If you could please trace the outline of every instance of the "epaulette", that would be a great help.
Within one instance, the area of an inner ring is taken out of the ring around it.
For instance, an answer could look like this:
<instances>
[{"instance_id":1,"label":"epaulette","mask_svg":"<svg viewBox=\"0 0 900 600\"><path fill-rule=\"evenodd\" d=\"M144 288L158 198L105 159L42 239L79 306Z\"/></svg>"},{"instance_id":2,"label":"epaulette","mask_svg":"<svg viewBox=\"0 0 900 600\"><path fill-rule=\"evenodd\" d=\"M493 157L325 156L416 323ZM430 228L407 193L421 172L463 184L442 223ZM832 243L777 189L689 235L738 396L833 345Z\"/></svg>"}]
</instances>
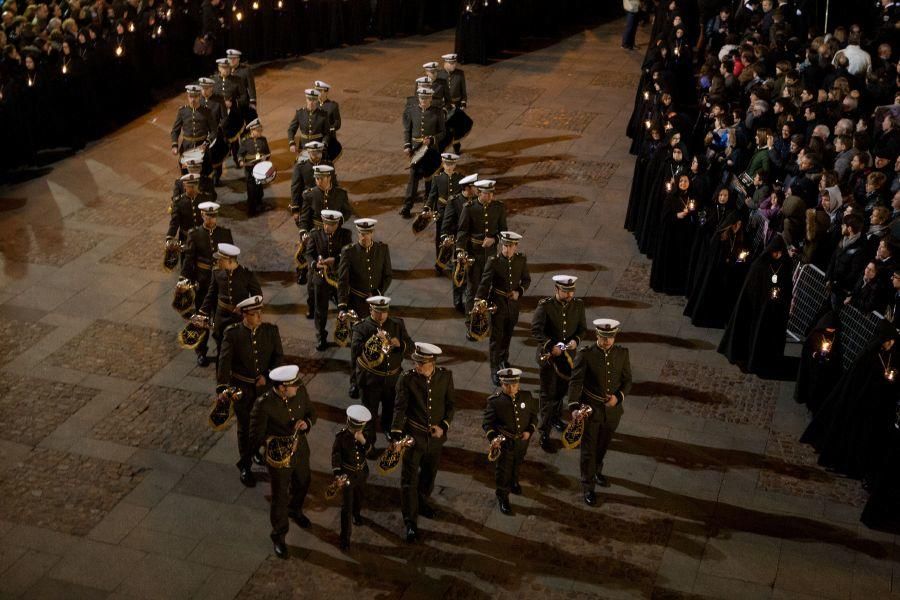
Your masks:
<instances>
[{"instance_id":1,"label":"epaulette","mask_svg":"<svg viewBox=\"0 0 900 600\"><path fill-rule=\"evenodd\" d=\"M543 305L553 300L553 299L552 295L551 297L546 297L540 300L539 300L538 304L541 305Z\"/></svg>"},{"instance_id":2,"label":"epaulette","mask_svg":"<svg viewBox=\"0 0 900 600\"><path fill-rule=\"evenodd\" d=\"M233 323L228 326L224 329L223 334L233 329L237 326L241 324L241 322L236 322L238 323Z\"/></svg>"},{"instance_id":3,"label":"epaulette","mask_svg":"<svg viewBox=\"0 0 900 600\"><path fill-rule=\"evenodd\" d=\"M474 200L470 198L471 199L467 199L464 203L464 207L468 207L473 205L472 204L474 203Z\"/></svg>"},{"instance_id":4,"label":"epaulette","mask_svg":"<svg viewBox=\"0 0 900 600\"><path fill-rule=\"evenodd\" d=\"M514 256L524 256L524 254L520 252L515 252Z\"/></svg>"}]
</instances>

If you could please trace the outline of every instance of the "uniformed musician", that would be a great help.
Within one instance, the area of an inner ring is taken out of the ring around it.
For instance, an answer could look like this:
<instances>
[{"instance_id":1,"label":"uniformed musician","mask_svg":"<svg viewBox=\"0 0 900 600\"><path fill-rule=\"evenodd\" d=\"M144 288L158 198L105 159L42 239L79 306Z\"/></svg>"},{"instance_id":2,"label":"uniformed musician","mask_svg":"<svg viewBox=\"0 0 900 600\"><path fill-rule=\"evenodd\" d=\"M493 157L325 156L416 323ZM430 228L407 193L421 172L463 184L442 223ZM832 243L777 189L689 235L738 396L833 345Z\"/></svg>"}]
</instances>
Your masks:
<instances>
[{"instance_id":1,"label":"uniformed musician","mask_svg":"<svg viewBox=\"0 0 900 600\"><path fill-rule=\"evenodd\" d=\"M188 174L195 174L199 176L199 183L198 190L200 195L206 199L214 202L217 198L217 194L212 177L207 176L202 173L204 162L204 153L202 148L198 147L187 151L181 156L180 161L182 168ZM173 185L172 200L176 201L178 197L185 193L185 188L182 178L180 174L175 180Z\"/></svg>"},{"instance_id":2,"label":"uniformed musician","mask_svg":"<svg viewBox=\"0 0 900 600\"><path fill-rule=\"evenodd\" d=\"M580 470L584 501L589 507L596 504L594 489L595 484L605 487L610 485L602 473L604 459L613 434L623 414L622 404L632 385L632 377L628 350L615 344L615 337L619 330L620 322L610 319L597 319L592 321L597 333L597 343L583 348L577 352L568 392L569 408L573 411L572 418L580 418L582 406L591 406L592 412L585 423L580 449Z\"/></svg>"},{"instance_id":3,"label":"uniformed musician","mask_svg":"<svg viewBox=\"0 0 900 600\"><path fill-rule=\"evenodd\" d=\"M449 109L451 105L451 99L446 80L439 77L439 63L431 61L422 65L431 88L433 92L432 105L445 111Z\"/></svg>"},{"instance_id":4,"label":"uniformed musician","mask_svg":"<svg viewBox=\"0 0 900 600\"><path fill-rule=\"evenodd\" d=\"M465 176L459 180L459 193L451 196L444 210L441 229L442 235L442 244L446 242L446 237L451 237L454 244L458 233L459 224L463 209L466 204L474 202L476 195L475 183L478 179L478 173ZM453 307L462 315L466 314L465 300L464 296L466 288L465 284L458 287L451 281Z\"/></svg>"},{"instance_id":5,"label":"uniformed musician","mask_svg":"<svg viewBox=\"0 0 900 600\"><path fill-rule=\"evenodd\" d=\"M197 284L195 295L195 309L199 311L208 291L212 276L212 270L215 259L213 257L219 243L233 244L233 237L230 229L217 225L217 218L220 205L214 202L201 202L198 207L202 216L202 226L194 228L187 235L181 272L181 277ZM208 347L208 336L204 336L202 341L195 350L198 365L204 367L208 365L207 351Z\"/></svg>"},{"instance_id":6,"label":"uniformed musician","mask_svg":"<svg viewBox=\"0 0 900 600\"><path fill-rule=\"evenodd\" d=\"M306 255L309 266L309 284L313 299L312 303L315 311L314 317L317 339L316 350L321 351L327 350L327 321L329 304L331 300L337 301L337 288L327 280L337 281L341 250L352 242L352 233L341 225L344 216L338 210L322 210L320 214L322 227L310 232L306 247Z\"/></svg>"},{"instance_id":7,"label":"uniformed musician","mask_svg":"<svg viewBox=\"0 0 900 600\"><path fill-rule=\"evenodd\" d=\"M331 86L324 81L316 80L314 83L314 89L319 92L319 102L322 110L328 115L330 126L328 141L328 145L326 149L328 161L332 164L338 160L341 154L340 145L337 140L337 132L341 127L341 118L339 104L329 97Z\"/></svg>"},{"instance_id":8,"label":"uniformed musician","mask_svg":"<svg viewBox=\"0 0 900 600\"><path fill-rule=\"evenodd\" d=\"M459 193L460 189L459 181L463 176L456 171L456 167L459 156L452 153L441 154L442 168L432 179L432 184L424 206L426 211L433 211L435 215L435 255L437 256L444 233L442 229L445 209L450 199ZM442 270L436 266L437 275L442 275Z\"/></svg>"},{"instance_id":9,"label":"uniformed musician","mask_svg":"<svg viewBox=\"0 0 900 600\"><path fill-rule=\"evenodd\" d=\"M417 343L412 356L416 367L403 373L397 381L395 410L391 433L393 439L398 440L407 435L413 438L415 444L404 452L401 476L401 506L405 527L405 538L407 542L414 542L418 535L418 515L431 519L436 517L436 509L427 502L433 490L442 451L454 414L454 403L455 395L452 372L446 368L436 366L436 359L442 352L438 346L427 343Z\"/></svg>"},{"instance_id":10,"label":"uniformed musician","mask_svg":"<svg viewBox=\"0 0 900 600\"><path fill-rule=\"evenodd\" d=\"M466 285L466 315L471 312L477 288L481 281L482 273L488 257L496 253L496 245L500 232L507 229L506 209L502 202L493 200L496 182L492 180L479 180L474 183L478 199L466 203L463 207L457 229L456 246L457 250L465 250L470 258L475 260L468 270Z\"/></svg>"},{"instance_id":11,"label":"uniformed musician","mask_svg":"<svg viewBox=\"0 0 900 600\"><path fill-rule=\"evenodd\" d=\"M567 392L576 350L587 330L584 303L575 297L577 277L569 275L554 275L553 279L555 286L555 295L540 300L532 316L531 335L538 345L536 351L540 377L540 447L546 451L551 451L550 440L550 431L553 427L562 433L567 425L561 420L562 401Z\"/></svg>"},{"instance_id":12,"label":"uniformed musician","mask_svg":"<svg viewBox=\"0 0 900 600\"><path fill-rule=\"evenodd\" d=\"M509 493L520 495L522 490L519 480L519 469L525 457L531 437L537 428L537 408L530 392L521 391L519 385L522 372L519 368L504 368L497 372L501 388L500 391L488 397L482 424L486 436L492 447L500 448L499 458L495 462L495 478L496 494L500 511L504 514L511 515L512 511L509 501Z\"/></svg>"},{"instance_id":13,"label":"uniformed musician","mask_svg":"<svg viewBox=\"0 0 900 600\"><path fill-rule=\"evenodd\" d=\"M341 251L338 267L338 311L354 310L361 319L369 312L367 298L385 294L393 280L389 247L385 243L374 240L374 230L378 220L367 218L354 220L358 235L357 242L345 246ZM351 398L359 398L359 390L356 384L356 362L351 360L351 380L349 393Z\"/></svg>"},{"instance_id":14,"label":"uniformed musician","mask_svg":"<svg viewBox=\"0 0 900 600\"><path fill-rule=\"evenodd\" d=\"M166 240L176 239L183 244L186 240L189 232L203 223L200 204L209 200L208 196L200 193L199 188L201 178L200 174L190 173L179 178L184 191L181 195L173 199L169 209L170 215L170 221L166 236Z\"/></svg>"},{"instance_id":15,"label":"uniformed musician","mask_svg":"<svg viewBox=\"0 0 900 600\"><path fill-rule=\"evenodd\" d=\"M404 142L404 151L410 159L421 146L426 145L436 152L440 151L442 141L445 134L445 117L442 110L432 105L433 91L427 88L419 88L417 92L418 105L405 109L403 116ZM424 179L426 196L430 190L432 172L427 172L428 168L422 165L428 162L423 158L415 165L411 165L409 179L407 187L405 201L400 213L405 218L411 218L411 210L417 197L419 181Z\"/></svg>"},{"instance_id":16,"label":"uniformed musician","mask_svg":"<svg viewBox=\"0 0 900 600\"><path fill-rule=\"evenodd\" d=\"M231 73L231 67L228 58L220 58L216 60L217 73L212 76L214 83L214 93L225 99L236 99L241 108L241 112L246 115L246 106L243 84L240 79Z\"/></svg>"},{"instance_id":17,"label":"uniformed musician","mask_svg":"<svg viewBox=\"0 0 900 600\"><path fill-rule=\"evenodd\" d=\"M245 170L245 175L247 199L247 214L252 217L269 209L263 202L264 189L262 184L258 182L253 173L253 169L259 162L269 160L271 153L267 140L262 134L263 129L258 117L246 125L249 135L242 140L238 151L239 163Z\"/></svg>"},{"instance_id":18,"label":"uniformed musician","mask_svg":"<svg viewBox=\"0 0 900 600\"><path fill-rule=\"evenodd\" d=\"M302 528L309 528L311 523L302 510L311 479L309 446L307 436L317 417L307 391L300 378L300 371L298 365L285 365L268 372L273 387L259 397L252 410L250 430L251 447L258 448L264 444L269 436L296 436L296 449L291 455L288 465L284 467L276 467L266 463L271 486L270 520L272 527L271 537L276 555L284 560L290 556L284 539L289 529L289 518Z\"/></svg>"},{"instance_id":19,"label":"uniformed musician","mask_svg":"<svg viewBox=\"0 0 900 600\"><path fill-rule=\"evenodd\" d=\"M246 62L242 62L242 52L236 49L227 49L226 54L232 77L233 76L240 80L242 89L241 98L246 100L246 108L250 108L251 114L249 117L251 120L257 117L257 101L255 84L255 80L250 65Z\"/></svg>"},{"instance_id":20,"label":"uniformed musician","mask_svg":"<svg viewBox=\"0 0 900 600\"><path fill-rule=\"evenodd\" d=\"M465 75L463 70L458 67L458 56L454 53L441 56L444 61L444 71L443 78L446 82L452 108L464 111L467 107L467 92ZM453 152L457 154L461 154L461 142L457 136L457 132L451 131L447 134L452 138L453 148Z\"/></svg>"},{"instance_id":21,"label":"uniformed musician","mask_svg":"<svg viewBox=\"0 0 900 600\"><path fill-rule=\"evenodd\" d=\"M324 143L317 141L312 141L304 145L305 152L299 153L293 167L291 183L291 210L297 220L302 206L302 193L316 185L314 175L314 168L319 165L334 166L330 162L324 159ZM332 173L332 185L338 186L336 173ZM293 213L294 207L298 207L297 212Z\"/></svg>"},{"instance_id":22,"label":"uniformed musician","mask_svg":"<svg viewBox=\"0 0 900 600\"><path fill-rule=\"evenodd\" d=\"M361 392L362 402L372 413L374 420L367 425L367 431L374 436L376 428L375 419L379 419L385 437L389 434L393 417L397 380L401 370L403 357L412 351L413 343L407 332L403 319L389 315L390 297L378 295L367 298L368 317L361 320L353 327L351 342L351 359L356 367L357 384Z\"/></svg>"},{"instance_id":23,"label":"uniformed musician","mask_svg":"<svg viewBox=\"0 0 900 600\"><path fill-rule=\"evenodd\" d=\"M289 149L292 153L296 153L298 148L311 141L319 141L328 146L328 136L330 132L330 121L328 115L319 105L319 92L311 88L305 90L306 103L304 107L298 109L289 125L287 133L288 137Z\"/></svg>"},{"instance_id":24,"label":"uniformed musician","mask_svg":"<svg viewBox=\"0 0 900 600\"><path fill-rule=\"evenodd\" d=\"M365 427L372 419L371 413L364 405L350 405L346 411L347 417L346 426L336 434L332 449L332 468L335 477L345 476L348 482L342 489L342 503L340 517L340 549L349 550L352 525L363 525L361 511L365 488L369 472L366 456L374 445L374 434L366 431Z\"/></svg>"},{"instance_id":25,"label":"uniformed musician","mask_svg":"<svg viewBox=\"0 0 900 600\"><path fill-rule=\"evenodd\" d=\"M184 87L187 93L188 103L179 108L171 131L171 150L173 155L178 156L193 148L202 147L204 151L210 146L215 139L218 126L209 109L201 104L201 90L200 86L192 84Z\"/></svg>"},{"instance_id":26,"label":"uniformed musician","mask_svg":"<svg viewBox=\"0 0 900 600\"><path fill-rule=\"evenodd\" d=\"M249 297L263 294L256 276L248 269L237 262L241 250L233 244L219 243L213 257L217 259L217 267L214 271L209 288L199 311L201 316L209 317L212 323L212 336L217 346L217 360L221 346L222 334L226 327L241 320L241 316L236 307L237 303Z\"/></svg>"},{"instance_id":27,"label":"uniformed musician","mask_svg":"<svg viewBox=\"0 0 900 600\"><path fill-rule=\"evenodd\" d=\"M201 89L201 96L200 100L201 104L209 109L215 123L220 127L224 119L225 113L224 98L215 93L215 82L212 78L206 77L202 77L198 79L198 84Z\"/></svg>"},{"instance_id":28,"label":"uniformed musician","mask_svg":"<svg viewBox=\"0 0 900 600\"><path fill-rule=\"evenodd\" d=\"M326 164L320 164L313 167L315 185L301 194L301 206L291 205L291 210L299 229L309 232L316 228L321 227L321 222L318 218L322 210L337 210L341 212L346 222L352 216L353 210L346 190L334 184L334 167Z\"/></svg>"},{"instance_id":29,"label":"uniformed musician","mask_svg":"<svg viewBox=\"0 0 900 600\"><path fill-rule=\"evenodd\" d=\"M242 397L234 402L233 407L236 418L239 455L237 466L240 471L240 480L246 487L254 487L256 482L251 463L259 448L250 444L250 414L257 397L264 392L268 382L266 376L273 369L283 362L282 340L277 326L262 320L263 297L256 295L239 302L236 308L241 313L242 321L229 326L224 330L217 368L217 393L221 394L229 387L235 387L242 392Z\"/></svg>"},{"instance_id":30,"label":"uniformed musician","mask_svg":"<svg viewBox=\"0 0 900 600\"><path fill-rule=\"evenodd\" d=\"M525 255L517 251L522 236L516 232L502 231L500 235L500 253L487 259L480 283L476 291L475 299L484 301L489 305L494 305L498 309L491 316L491 326L489 351L493 385L500 384L496 374L499 369L509 367L509 349L513 331L518 321L521 297L530 285L531 280Z\"/></svg>"}]
</instances>

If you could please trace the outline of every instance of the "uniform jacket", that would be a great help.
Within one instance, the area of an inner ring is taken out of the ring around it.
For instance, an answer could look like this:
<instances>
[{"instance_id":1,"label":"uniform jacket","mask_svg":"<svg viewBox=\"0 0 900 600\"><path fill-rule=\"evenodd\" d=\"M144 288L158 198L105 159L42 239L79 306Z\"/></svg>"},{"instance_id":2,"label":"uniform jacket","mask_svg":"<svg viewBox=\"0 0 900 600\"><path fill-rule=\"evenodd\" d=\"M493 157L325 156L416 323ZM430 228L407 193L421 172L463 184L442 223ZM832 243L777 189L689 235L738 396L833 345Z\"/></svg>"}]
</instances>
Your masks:
<instances>
[{"instance_id":1,"label":"uniform jacket","mask_svg":"<svg viewBox=\"0 0 900 600\"><path fill-rule=\"evenodd\" d=\"M479 200L474 200L464 204L458 226L458 230L455 247L466 250L471 256L476 250L481 250L481 242L487 237L499 238L499 232L507 229L506 209L502 202L493 201L486 205L482 204ZM496 245L489 250L494 251Z\"/></svg>"},{"instance_id":2,"label":"uniform jacket","mask_svg":"<svg viewBox=\"0 0 900 600\"><path fill-rule=\"evenodd\" d=\"M389 316L380 327L371 317L364 318L352 328L351 349L351 359L359 366L358 375L360 386L383 383L385 378L395 377L400 374L402 362L404 355L412 351L414 345L406 329L404 321L398 317ZM397 338L401 344L397 347L391 347L384 359L377 367L371 368L362 364L360 359L367 341L381 328L387 333L388 339Z\"/></svg>"},{"instance_id":3,"label":"uniform jacket","mask_svg":"<svg viewBox=\"0 0 900 600\"><path fill-rule=\"evenodd\" d=\"M460 190L459 181L462 177L461 173L455 172L451 175L442 171L432 177L432 183L428 198L425 205L432 210L443 211L450 198L458 194Z\"/></svg>"},{"instance_id":4,"label":"uniform jacket","mask_svg":"<svg viewBox=\"0 0 900 600\"><path fill-rule=\"evenodd\" d=\"M467 106L467 96L466 81L464 71L457 67L453 72L445 72L445 79L446 81L451 103L463 109Z\"/></svg>"},{"instance_id":5,"label":"uniform jacket","mask_svg":"<svg viewBox=\"0 0 900 600\"><path fill-rule=\"evenodd\" d=\"M534 433L537 427L538 419L538 407L532 395L528 392L520 391L514 398L502 392L494 394L488 397L486 407L484 412L482 426L488 440L492 440L498 435L503 435L510 439L519 439L524 432Z\"/></svg>"},{"instance_id":6,"label":"uniform jacket","mask_svg":"<svg viewBox=\"0 0 900 600\"><path fill-rule=\"evenodd\" d=\"M260 155L259 161L263 160L267 160L266 156L271 154L267 140L263 135L256 138L248 136L241 141L238 153L239 157L248 173L250 174L257 161L256 154Z\"/></svg>"},{"instance_id":7,"label":"uniform jacket","mask_svg":"<svg viewBox=\"0 0 900 600\"><path fill-rule=\"evenodd\" d=\"M390 254L387 244L375 240L371 247L367 250L358 243L348 244L341 251L338 272L339 285L338 290L338 301L339 307L346 307L350 293L364 299L378 293L385 293L392 283L392 272Z\"/></svg>"},{"instance_id":8,"label":"uniform jacket","mask_svg":"<svg viewBox=\"0 0 900 600\"><path fill-rule=\"evenodd\" d=\"M179 240L185 240L189 232L193 229L202 225L202 217L198 204L208 201L209 197L199 192L192 200L187 194L183 194L173 200L170 209L170 222L166 237L173 238L177 235Z\"/></svg>"},{"instance_id":9,"label":"uniform jacket","mask_svg":"<svg viewBox=\"0 0 900 600\"><path fill-rule=\"evenodd\" d=\"M306 247L306 257L310 266L310 278L313 283L320 284L325 283L315 266L319 257L324 259L331 258L335 259L334 265L329 268L332 277L336 279L339 270L341 249L352 242L352 234L347 228L339 228L331 235L325 233L324 229L316 229L311 232Z\"/></svg>"},{"instance_id":10,"label":"uniform jacket","mask_svg":"<svg viewBox=\"0 0 900 600\"><path fill-rule=\"evenodd\" d=\"M327 145L331 127L330 119L327 113L318 106L312 113L305 107L297 110L289 125L287 133L289 144L295 144L299 147L306 143L313 141L320 141Z\"/></svg>"},{"instance_id":11,"label":"uniform jacket","mask_svg":"<svg viewBox=\"0 0 900 600\"><path fill-rule=\"evenodd\" d=\"M540 355L550 351L551 347L558 343L567 343L574 340L577 346L580 343L587 330L584 304L582 299L576 298L565 304L557 300L554 295L540 300L533 314L531 330L533 339L538 342L537 354Z\"/></svg>"},{"instance_id":12,"label":"uniform jacket","mask_svg":"<svg viewBox=\"0 0 900 600\"><path fill-rule=\"evenodd\" d=\"M363 431L366 441L363 445L356 440L354 433L345 427L336 434L332 449L332 468L335 475L347 474L353 484L359 478L369 472L366 459L367 452L374 446L375 438L374 431Z\"/></svg>"},{"instance_id":13,"label":"uniform jacket","mask_svg":"<svg viewBox=\"0 0 900 600\"><path fill-rule=\"evenodd\" d=\"M268 376L269 371L283 363L283 354L282 343L278 327L270 323L261 323L254 331L240 322L228 326L224 331L217 369L217 392L220 392L235 381L252 386L259 375Z\"/></svg>"},{"instance_id":14,"label":"uniform jacket","mask_svg":"<svg viewBox=\"0 0 900 600\"><path fill-rule=\"evenodd\" d=\"M353 213L347 192L342 188L333 186L327 193L318 187L314 186L302 193L302 206L300 210L300 217L299 228L308 231L321 226L321 210L337 210L342 213L344 222L348 222Z\"/></svg>"},{"instance_id":15,"label":"uniform jacket","mask_svg":"<svg viewBox=\"0 0 900 600\"><path fill-rule=\"evenodd\" d=\"M516 252L510 259L499 254L491 257L487 260L482 274L482 278L475 295L477 299L510 300L509 296L511 292L519 292L519 300L530 285L531 280L527 265L527 260L524 254Z\"/></svg>"},{"instance_id":16,"label":"uniform jacket","mask_svg":"<svg viewBox=\"0 0 900 600\"><path fill-rule=\"evenodd\" d=\"M443 111L434 105L423 110L418 105L407 108L403 115L403 136L404 149L417 150L422 144L425 137L432 137L435 141L438 148L441 140L445 133L445 119Z\"/></svg>"},{"instance_id":17,"label":"uniform jacket","mask_svg":"<svg viewBox=\"0 0 900 600\"><path fill-rule=\"evenodd\" d=\"M580 403L590 405L596 414L605 407L606 396L613 394L619 397L617 407L621 408L622 404L632 385L632 377L628 349L614 344L610 351L605 351L595 344L579 350L576 356L568 393L570 409L576 409Z\"/></svg>"},{"instance_id":18,"label":"uniform jacket","mask_svg":"<svg viewBox=\"0 0 900 600\"><path fill-rule=\"evenodd\" d=\"M209 108L201 105L194 109L188 105L179 107L171 132L171 141L173 146L178 146L180 134L182 138L182 146L191 147L199 146L205 143L209 145L215 138L218 125Z\"/></svg>"},{"instance_id":19,"label":"uniform jacket","mask_svg":"<svg viewBox=\"0 0 900 600\"><path fill-rule=\"evenodd\" d=\"M431 426L436 425L443 428L445 438L453 419L455 408L455 393L452 372L442 367L436 367L430 379L426 378L413 369L403 372L397 382L397 391L394 416L391 428L392 437L397 438L404 434L423 435L427 436Z\"/></svg>"},{"instance_id":20,"label":"uniform jacket","mask_svg":"<svg viewBox=\"0 0 900 600\"><path fill-rule=\"evenodd\" d=\"M285 399L278 395L274 389L268 391L261 396L254 405L251 413L250 434L251 448L258 448L266 441L267 436L290 436L294 434L295 424L301 420L305 421L308 427L305 431L300 432L298 449L292 460L293 465L299 460L308 460L309 454L309 446L307 440L307 435L317 420L316 413L305 386L301 385L295 397L289 399Z\"/></svg>"},{"instance_id":21,"label":"uniform jacket","mask_svg":"<svg viewBox=\"0 0 900 600\"><path fill-rule=\"evenodd\" d=\"M227 312L235 313L235 305L253 295L259 295L263 292L255 275L243 265L238 265L234 270L218 269L214 270L211 284L199 312L205 315L211 315L217 307Z\"/></svg>"},{"instance_id":22,"label":"uniform jacket","mask_svg":"<svg viewBox=\"0 0 900 600\"><path fill-rule=\"evenodd\" d=\"M201 276L201 270L206 277L210 277L214 263L213 254L219 243L233 243L233 237L230 229L217 226L210 230L201 226L192 230L188 236L184 254L185 259L182 265L181 276L191 281L197 281Z\"/></svg>"}]
</instances>

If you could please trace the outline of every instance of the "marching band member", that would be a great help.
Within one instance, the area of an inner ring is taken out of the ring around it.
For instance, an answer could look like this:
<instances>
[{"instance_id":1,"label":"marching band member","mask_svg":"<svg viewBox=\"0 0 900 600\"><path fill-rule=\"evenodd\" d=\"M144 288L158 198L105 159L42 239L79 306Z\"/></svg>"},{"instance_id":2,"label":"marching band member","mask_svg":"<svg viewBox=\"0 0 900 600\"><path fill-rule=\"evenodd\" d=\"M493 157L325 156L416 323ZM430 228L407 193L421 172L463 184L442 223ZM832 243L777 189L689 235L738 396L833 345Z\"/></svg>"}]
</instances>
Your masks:
<instances>
[{"instance_id":1,"label":"marching band member","mask_svg":"<svg viewBox=\"0 0 900 600\"><path fill-rule=\"evenodd\" d=\"M345 246L352 243L352 233L341 225L343 216L338 210L321 210L322 228L314 230L310 235L306 248L307 259L310 266L309 283L313 299L314 321L317 337L317 351L324 351L327 347L327 319L330 299L337 300L337 288L324 278L326 272L330 274L329 279L337 280L341 251Z\"/></svg>"},{"instance_id":2,"label":"marching band member","mask_svg":"<svg viewBox=\"0 0 900 600\"><path fill-rule=\"evenodd\" d=\"M507 230L506 209L502 202L493 200L496 182L492 180L479 180L474 183L478 196L477 200L468 202L464 205L460 216L457 230L456 245L457 250L464 250L474 262L468 269L466 284L466 315L471 312L477 289L481 281L484 267L488 257L496 253L495 246L501 231Z\"/></svg>"},{"instance_id":3,"label":"marching band member","mask_svg":"<svg viewBox=\"0 0 900 600\"><path fill-rule=\"evenodd\" d=\"M366 456L374 445L375 437L373 432L365 433L366 425L372 420L372 414L366 407L359 405L350 405L346 411L347 417L346 426L336 434L332 449L332 467L335 477L345 476L348 482L342 486L342 496L340 542L340 549L345 550L349 549L352 525L362 526L361 508L366 482L369 472Z\"/></svg>"},{"instance_id":4,"label":"marching band member","mask_svg":"<svg viewBox=\"0 0 900 600\"><path fill-rule=\"evenodd\" d=\"M424 205L426 210L435 212L435 252L437 257L444 232L443 227L444 213L449 200L459 193L461 174L456 172L456 166L459 156L452 153L441 154L442 168L432 179L432 184L427 198ZM440 276L441 270L436 268Z\"/></svg>"},{"instance_id":5,"label":"marching band member","mask_svg":"<svg viewBox=\"0 0 900 600\"><path fill-rule=\"evenodd\" d=\"M450 197L444 211L441 229L442 238L446 236L452 236L454 245L457 236L460 220L464 206L475 201L476 195L475 183L478 179L478 174L472 174L459 180L459 193ZM461 314L466 315L466 308L464 303L465 285L458 287L451 281L453 306ZM449 243L447 239L442 239L441 243Z\"/></svg>"},{"instance_id":6,"label":"marching band member","mask_svg":"<svg viewBox=\"0 0 900 600\"><path fill-rule=\"evenodd\" d=\"M427 145L435 152L439 152L445 132L445 117L442 110L432 105L433 90L426 88L417 89L418 105L405 108L403 115L404 151L410 158L422 145ZM404 204L399 214L404 218L412 218L411 211L417 197L419 180L425 179L426 197L430 190L431 178L438 165L433 165L430 170L423 167L428 162L424 157L419 163L410 166L410 171Z\"/></svg>"},{"instance_id":7,"label":"marching band member","mask_svg":"<svg viewBox=\"0 0 900 600\"><path fill-rule=\"evenodd\" d=\"M262 184L256 180L253 171L254 166L261 161L267 161L271 154L267 140L262 134L262 125L259 119L254 119L246 127L250 134L240 142L238 154L239 158L239 165L245 168L245 174L247 201L247 212L250 217L269 209L263 202L264 189Z\"/></svg>"}]
</instances>

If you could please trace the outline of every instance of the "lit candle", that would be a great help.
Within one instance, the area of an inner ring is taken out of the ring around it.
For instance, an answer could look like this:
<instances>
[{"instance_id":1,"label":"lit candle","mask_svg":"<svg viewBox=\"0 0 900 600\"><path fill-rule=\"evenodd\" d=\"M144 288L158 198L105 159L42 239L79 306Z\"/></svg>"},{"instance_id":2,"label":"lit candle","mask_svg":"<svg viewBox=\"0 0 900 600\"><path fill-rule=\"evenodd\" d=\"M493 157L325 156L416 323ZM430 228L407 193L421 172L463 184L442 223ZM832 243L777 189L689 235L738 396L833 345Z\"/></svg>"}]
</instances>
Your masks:
<instances>
[{"instance_id":1,"label":"lit candle","mask_svg":"<svg viewBox=\"0 0 900 600\"><path fill-rule=\"evenodd\" d=\"M741 250L738 256L738 262L745 262L749 255L749 251L745 250Z\"/></svg>"},{"instance_id":2,"label":"lit candle","mask_svg":"<svg viewBox=\"0 0 900 600\"><path fill-rule=\"evenodd\" d=\"M644 124L646 129L650 129L651 127L651 122L648 118L648 120L645 120Z\"/></svg>"},{"instance_id":3,"label":"lit candle","mask_svg":"<svg viewBox=\"0 0 900 600\"><path fill-rule=\"evenodd\" d=\"M242 12L238 11L236 14L236 20L240 22L243 18Z\"/></svg>"},{"instance_id":4,"label":"lit candle","mask_svg":"<svg viewBox=\"0 0 900 600\"><path fill-rule=\"evenodd\" d=\"M129 23L128 30L130 32L134 32L135 28L133 21L132 23Z\"/></svg>"},{"instance_id":5,"label":"lit candle","mask_svg":"<svg viewBox=\"0 0 900 600\"><path fill-rule=\"evenodd\" d=\"M674 50L674 54L677 56L680 56L680 47L676 46Z\"/></svg>"},{"instance_id":6,"label":"lit candle","mask_svg":"<svg viewBox=\"0 0 900 600\"><path fill-rule=\"evenodd\" d=\"M896 369L886 369L884 375L887 381L892 382L894 382L896 377L896 373L897 373Z\"/></svg>"},{"instance_id":7,"label":"lit candle","mask_svg":"<svg viewBox=\"0 0 900 600\"><path fill-rule=\"evenodd\" d=\"M694 199L690 199L688 202L687 207L688 211L694 211L696 208L696 203Z\"/></svg>"},{"instance_id":8,"label":"lit candle","mask_svg":"<svg viewBox=\"0 0 900 600\"><path fill-rule=\"evenodd\" d=\"M823 338L820 345L820 354L824 356L829 354L832 345L832 341L826 338Z\"/></svg>"},{"instance_id":9,"label":"lit candle","mask_svg":"<svg viewBox=\"0 0 900 600\"><path fill-rule=\"evenodd\" d=\"M665 187L667 192L670 192L672 189L672 182L670 181L666 183Z\"/></svg>"},{"instance_id":10,"label":"lit candle","mask_svg":"<svg viewBox=\"0 0 900 600\"><path fill-rule=\"evenodd\" d=\"M252 4L253 11L254 10L258 10L259 8L259 3L256 1L255 0Z\"/></svg>"},{"instance_id":11,"label":"lit candle","mask_svg":"<svg viewBox=\"0 0 900 600\"><path fill-rule=\"evenodd\" d=\"M283 3L282 0L278 0L277 4L277 8L281 9L283 7Z\"/></svg>"},{"instance_id":12,"label":"lit candle","mask_svg":"<svg viewBox=\"0 0 900 600\"><path fill-rule=\"evenodd\" d=\"M67 73L67 67L64 63L64 65L62 65L62 69L61 70L64 75Z\"/></svg>"},{"instance_id":13,"label":"lit candle","mask_svg":"<svg viewBox=\"0 0 900 600\"><path fill-rule=\"evenodd\" d=\"M28 78L28 86L31 87L33 86L34 80L33 78L29 77Z\"/></svg>"},{"instance_id":14,"label":"lit candle","mask_svg":"<svg viewBox=\"0 0 900 600\"><path fill-rule=\"evenodd\" d=\"M115 50L115 53L117 57L118 57L122 56L123 52L123 47L120 45L118 45Z\"/></svg>"},{"instance_id":15,"label":"lit candle","mask_svg":"<svg viewBox=\"0 0 900 600\"><path fill-rule=\"evenodd\" d=\"M645 100L648 100L650 95L649 92L650 91L644 91L643 96Z\"/></svg>"},{"instance_id":16,"label":"lit candle","mask_svg":"<svg viewBox=\"0 0 900 600\"><path fill-rule=\"evenodd\" d=\"M171 18L172 10L170 9L169 8L166 12L166 19L168 20Z\"/></svg>"},{"instance_id":17,"label":"lit candle","mask_svg":"<svg viewBox=\"0 0 900 600\"><path fill-rule=\"evenodd\" d=\"M158 26L157 31L157 35L162 35L163 30L162 26Z\"/></svg>"}]
</instances>

